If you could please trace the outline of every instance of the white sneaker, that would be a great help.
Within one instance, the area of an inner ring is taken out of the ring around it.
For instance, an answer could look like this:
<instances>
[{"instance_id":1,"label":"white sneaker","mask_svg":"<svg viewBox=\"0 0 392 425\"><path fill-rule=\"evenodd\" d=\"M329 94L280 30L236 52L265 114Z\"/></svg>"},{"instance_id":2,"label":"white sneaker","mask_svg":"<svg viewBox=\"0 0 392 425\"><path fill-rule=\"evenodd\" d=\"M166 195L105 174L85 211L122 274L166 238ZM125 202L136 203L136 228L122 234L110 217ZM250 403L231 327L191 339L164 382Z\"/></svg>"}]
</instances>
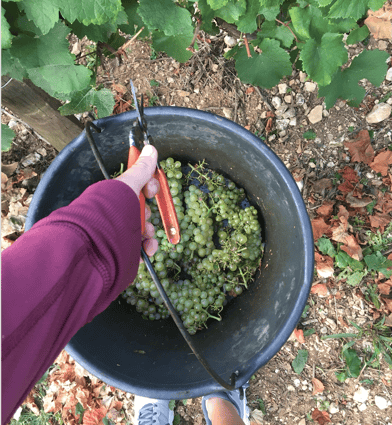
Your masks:
<instances>
[{"instance_id":1,"label":"white sneaker","mask_svg":"<svg viewBox=\"0 0 392 425\"><path fill-rule=\"evenodd\" d=\"M172 425L174 416L174 412L169 407L169 400L164 400L154 399L138 396L135 395L134 403L135 417L135 423L138 425Z\"/></svg>"}]
</instances>

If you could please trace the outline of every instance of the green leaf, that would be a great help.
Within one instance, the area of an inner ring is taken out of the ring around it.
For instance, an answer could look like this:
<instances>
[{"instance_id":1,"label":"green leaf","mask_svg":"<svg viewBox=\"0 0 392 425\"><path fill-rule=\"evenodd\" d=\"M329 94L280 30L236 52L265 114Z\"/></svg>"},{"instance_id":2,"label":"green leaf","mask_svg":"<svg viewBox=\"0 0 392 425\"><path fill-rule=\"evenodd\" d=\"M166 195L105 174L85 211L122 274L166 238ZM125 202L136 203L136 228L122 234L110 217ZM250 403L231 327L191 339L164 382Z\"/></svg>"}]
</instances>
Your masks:
<instances>
[{"instance_id":1,"label":"green leaf","mask_svg":"<svg viewBox=\"0 0 392 425\"><path fill-rule=\"evenodd\" d=\"M264 401L262 399L258 399L256 400L259 404L259 410L264 414L262 415L266 415L266 411Z\"/></svg>"},{"instance_id":2,"label":"green leaf","mask_svg":"<svg viewBox=\"0 0 392 425\"><path fill-rule=\"evenodd\" d=\"M312 140L316 138L317 136L317 135L313 130L309 130L304 133L303 132L303 137L308 140Z\"/></svg>"},{"instance_id":3,"label":"green leaf","mask_svg":"<svg viewBox=\"0 0 392 425\"><path fill-rule=\"evenodd\" d=\"M272 7L263 7L259 10L259 14L263 15L267 21L275 21L276 16L280 13L280 7L278 6L274 6Z\"/></svg>"},{"instance_id":4,"label":"green leaf","mask_svg":"<svg viewBox=\"0 0 392 425\"><path fill-rule=\"evenodd\" d=\"M175 400L170 400L169 403L169 409L173 411L175 407Z\"/></svg>"},{"instance_id":5,"label":"green leaf","mask_svg":"<svg viewBox=\"0 0 392 425\"><path fill-rule=\"evenodd\" d=\"M311 79L317 82L319 85L324 86L330 84L332 77L336 70L348 60L348 55L346 50L342 41L342 34L331 33L327 33L322 36L320 43L313 39L307 40L301 51L300 56L305 70Z\"/></svg>"},{"instance_id":6,"label":"green leaf","mask_svg":"<svg viewBox=\"0 0 392 425\"><path fill-rule=\"evenodd\" d=\"M259 46L263 53L257 54L250 45L252 58L248 58L245 47L241 48L235 57L236 61L235 66L238 73L239 77L244 83L248 83L257 86L261 86L269 89L279 83L283 76L291 74L291 65L290 58L287 52L280 47L278 40L266 39L262 40Z\"/></svg>"},{"instance_id":7,"label":"green leaf","mask_svg":"<svg viewBox=\"0 0 392 425\"><path fill-rule=\"evenodd\" d=\"M26 15L21 16L19 15L18 14L15 24L16 28L17 26L18 34L26 34L34 37L35 36L41 36L43 35L41 30L35 25L33 21L29 20Z\"/></svg>"},{"instance_id":8,"label":"green leaf","mask_svg":"<svg viewBox=\"0 0 392 425\"><path fill-rule=\"evenodd\" d=\"M318 8L311 6L304 9L300 7L295 7L290 9L289 13L292 20L293 27L294 31L301 40L305 40L312 39L316 41L320 41L322 37L325 33L330 32L330 25L327 19L323 16L321 12Z\"/></svg>"},{"instance_id":9,"label":"green leaf","mask_svg":"<svg viewBox=\"0 0 392 425\"><path fill-rule=\"evenodd\" d=\"M368 5L368 7L374 11L378 10L382 7L385 2L384 0L369 0Z\"/></svg>"},{"instance_id":10,"label":"green leaf","mask_svg":"<svg viewBox=\"0 0 392 425\"><path fill-rule=\"evenodd\" d=\"M342 373L335 372L335 375L338 380L343 383L347 379L347 375L346 372L340 372Z\"/></svg>"},{"instance_id":11,"label":"green leaf","mask_svg":"<svg viewBox=\"0 0 392 425\"><path fill-rule=\"evenodd\" d=\"M386 62L389 53L377 50L364 50L360 55L356 57L348 68L343 71L338 71L333 77L331 83L328 87L319 87L319 97L325 96L325 100L327 109L331 108L335 103L338 98L349 100L349 105L358 107L366 94L365 89L359 86L358 83L361 79L367 78L374 86L378 86L384 81L388 66ZM372 64L371 68L368 63Z\"/></svg>"},{"instance_id":12,"label":"green leaf","mask_svg":"<svg viewBox=\"0 0 392 425\"><path fill-rule=\"evenodd\" d=\"M346 42L348 45L351 44L355 44L365 39L369 34L370 33L368 28L366 25L362 25L364 26L352 30L347 38Z\"/></svg>"},{"instance_id":13,"label":"green leaf","mask_svg":"<svg viewBox=\"0 0 392 425\"><path fill-rule=\"evenodd\" d=\"M349 374L353 377L355 378L359 376L361 369L361 361L358 356L355 350L350 348L351 349L344 350L343 352L343 356L348 367Z\"/></svg>"},{"instance_id":14,"label":"green leaf","mask_svg":"<svg viewBox=\"0 0 392 425\"><path fill-rule=\"evenodd\" d=\"M59 8L64 19L72 23L77 20L83 24L86 25L94 24L99 25L109 22L116 22L118 14L122 9L121 0L66 0L68 1L58 0Z\"/></svg>"},{"instance_id":15,"label":"green leaf","mask_svg":"<svg viewBox=\"0 0 392 425\"><path fill-rule=\"evenodd\" d=\"M73 93L70 102L60 107L59 110L62 115L68 115L85 112L91 110L92 107L97 107L98 117L101 118L111 115L115 104L114 98L110 90L105 88L98 90L94 88L88 87L81 91Z\"/></svg>"},{"instance_id":16,"label":"green leaf","mask_svg":"<svg viewBox=\"0 0 392 425\"><path fill-rule=\"evenodd\" d=\"M236 24L238 30L244 33L252 33L257 30L257 25L256 18L259 12L260 4L259 0L247 0L246 12L241 16L239 18Z\"/></svg>"},{"instance_id":17,"label":"green leaf","mask_svg":"<svg viewBox=\"0 0 392 425\"><path fill-rule=\"evenodd\" d=\"M326 335L321 337L322 340L327 339L337 339L342 338L357 337L357 335L352 333L339 333L341 334L336 334Z\"/></svg>"},{"instance_id":18,"label":"green leaf","mask_svg":"<svg viewBox=\"0 0 392 425\"><path fill-rule=\"evenodd\" d=\"M68 25L71 27L73 33L81 40L85 35L89 40L96 42L107 42L111 34L117 30L117 25L112 23L106 23L102 25L95 25L91 24L89 25L85 25L81 23L76 19L72 24Z\"/></svg>"},{"instance_id":19,"label":"green leaf","mask_svg":"<svg viewBox=\"0 0 392 425\"><path fill-rule=\"evenodd\" d=\"M346 283L352 286L358 285L367 273L358 271L353 273L347 278L347 279Z\"/></svg>"},{"instance_id":20,"label":"green leaf","mask_svg":"<svg viewBox=\"0 0 392 425\"><path fill-rule=\"evenodd\" d=\"M1 51L1 71L2 75L7 75L12 78L22 81L23 79L28 77L26 69L21 65L19 60L11 55L10 49Z\"/></svg>"},{"instance_id":21,"label":"green leaf","mask_svg":"<svg viewBox=\"0 0 392 425\"><path fill-rule=\"evenodd\" d=\"M84 67L75 65L73 58L68 49L69 44L66 38L70 30L63 23L56 23L55 27L46 34L40 37L33 38L26 35L15 37L11 51L11 55L18 59L22 67L26 68L28 76L34 84L45 90L48 94L52 95L56 92L69 93L73 91L78 91L83 89L89 84L91 71Z\"/></svg>"},{"instance_id":22,"label":"green leaf","mask_svg":"<svg viewBox=\"0 0 392 425\"><path fill-rule=\"evenodd\" d=\"M328 6L333 0L316 0L319 6L322 7Z\"/></svg>"},{"instance_id":23,"label":"green leaf","mask_svg":"<svg viewBox=\"0 0 392 425\"><path fill-rule=\"evenodd\" d=\"M367 9L367 4L369 0L357 0L353 2L352 0L336 0L330 9L328 16L330 18L349 18L349 17L353 18L357 21L366 13Z\"/></svg>"},{"instance_id":24,"label":"green leaf","mask_svg":"<svg viewBox=\"0 0 392 425\"><path fill-rule=\"evenodd\" d=\"M200 10L202 17L202 22L201 29L206 32L210 34L215 34L218 30L213 20L215 17L215 12L210 6L207 1L208 0L199 0L198 3L198 7Z\"/></svg>"},{"instance_id":25,"label":"green leaf","mask_svg":"<svg viewBox=\"0 0 392 425\"><path fill-rule=\"evenodd\" d=\"M23 0L19 5L20 8L24 10L28 19L34 22L34 23L42 32L42 34L47 34L54 26L59 20L59 8L56 3L52 0Z\"/></svg>"},{"instance_id":26,"label":"green leaf","mask_svg":"<svg viewBox=\"0 0 392 425\"><path fill-rule=\"evenodd\" d=\"M75 408L75 413L78 415L83 414L85 410L80 402L78 402Z\"/></svg>"},{"instance_id":27,"label":"green leaf","mask_svg":"<svg viewBox=\"0 0 392 425\"><path fill-rule=\"evenodd\" d=\"M182 63L187 61L192 55L192 52L185 49L190 45L192 40L193 34L172 36L166 36L163 32L157 31L153 33L153 48L157 51L163 51L176 60Z\"/></svg>"},{"instance_id":28,"label":"green leaf","mask_svg":"<svg viewBox=\"0 0 392 425\"><path fill-rule=\"evenodd\" d=\"M377 199L374 199L371 203L366 206L366 208L369 214L371 215L375 206L377 203ZM391 94L392 96L392 91Z\"/></svg>"},{"instance_id":29,"label":"green leaf","mask_svg":"<svg viewBox=\"0 0 392 425\"><path fill-rule=\"evenodd\" d=\"M281 46L284 47L289 48L292 44L294 37L290 30L283 25L279 25L274 21L265 21L261 27L261 31L257 35L258 39L261 40L265 38L277 39L281 42Z\"/></svg>"},{"instance_id":30,"label":"green leaf","mask_svg":"<svg viewBox=\"0 0 392 425\"><path fill-rule=\"evenodd\" d=\"M178 6L171 0L140 0L140 5L138 9L139 14L150 29L157 29L164 32L165 36L178 36L183 34L188 35L193 34L193 28L191 19L191 15L189 11Z\"/></svg>"},{"instance_id":31,"label":"green leaf","mask_svg":"<svg viewBox=\"0 0 392 425\"><path fill-rule=\"evenodd\" d=\"M279 7L283 4L285 0L260 0L260 3L262 7L272 8L273 7Z\"/></svg>"},{"instance_id":32,"label":"green leaf","mask_svg":"<svg viewBox=\"0 0 392 425\"><path fill-rule=\"evenodd\" d=\"M173 425L179 425L181 421L181 416L179 414L175 414L173 420Z\"/></svg>"},{"instance_id":33,"label":"green leaf","mask_svg":"<svg viewBox=\"0 0 392 425\"><path fill-rule=\"evenodd\" d=\"M304 337L310 336L316 332L314 328L310 329L308 329L303 332Z\"/></svg>"},{"instance_id":34,"label":"green leaf","mask_svg":"<svg viewBox=\"0 0 392 425\"><path fill-rule=\"evenodd\" d=\"M336 251L332 243L328 238L323 237L318 240L317 245L320 250L323 254L329 255L331 257L335 257L336 253Z\"/></svg>"},{"instance_id":35,"label":"green leaf","mask_svg":"<svg viewBox=\"0 0 392 425\"><path fill-rule=\"evenodd\" d=\"M5 10L2 6L1 11L2 11L1 20L1 48L3 49L7 49L11 47L12 41L12 37L13 37L10 31L10 26L5 17Z\"/></svg>"},{"instance_id":36,"label":"green leaf","mask_svg":"<svg viewBox=\"0 0 392 425\"><path fill-rule=\"evenodd\" d=\"M221 8L225 6L229 1L230 0L207 0L208 5L213 9L216 10Z\"/></svg>"},{"instance_id":37,"label":"green leaf","mask_svg":"<svg viewBox=\"0 0 392 425\"><path fill-rule=\"evenodd\" d=\"M246 0L229 0L223 8L216 10L216 15L225 21L229 23L235 23L239 20L240 16L246 12Z\"/></svg>"},{"instance_id":38,"label":"green leaf","mask_svg":"<svg viewBox=\"0 0 392 425\"><path fill-rule=\"evenodd\" d=\"M365 262L370 271L373 270L381 273L388 278L392 275L392 271L389 271L386 269L392 266L392 261L383 256L380 252L375 252L374 254L365 256L364 259Z\"/></svg>"},{"instance_id":39,"label":"green leaf","mask_svg":"<svg viewBox=\"0 0 392 425\"><path fill-rule=\"evenodd\" d=\"M136 0L127 0L129 1L125 4L123 6L128 19L128 23L119 25L119 29L125 33L131 35L133 35L143 27L145 29L140 33L139 37L142 38L149 36L149 30L147 26L143 21L137 11L139 4Z\"/></svg>"},{"instance_id":40,"label":"green leaf","mask_svg":"<svg viewBox=\"0 0 392 425\"><path fill-rule=\"evenodd\" d=\"M5 124L1 124L1 150L2 152L7 151L11 148L12 141L15 136L15 134L13 130L6 125Z\"/></svg>"},{"instance_id":41,"label":"green leaf","mask_svg":"<svg viewBox=\"0 0 392 425\"><path fill-rule=\"evenodd\" d=\"M102 418L102 421L104 425L111 425L111 423L109 419L105 416L106 417Z\"/></svg>"},{"instance_id":42,"label":"green leaf","mask_svg":"<svg viewBox=\"0 0 392 425\"><path fill-rule=\"evenodd\" d=\"M297 355L295 359L293 360L292 364L294 371L298 374L300 374L303 370L307 361L308 355L308 351L306 350L299 350Z\"/></svg>"}]
</instances>

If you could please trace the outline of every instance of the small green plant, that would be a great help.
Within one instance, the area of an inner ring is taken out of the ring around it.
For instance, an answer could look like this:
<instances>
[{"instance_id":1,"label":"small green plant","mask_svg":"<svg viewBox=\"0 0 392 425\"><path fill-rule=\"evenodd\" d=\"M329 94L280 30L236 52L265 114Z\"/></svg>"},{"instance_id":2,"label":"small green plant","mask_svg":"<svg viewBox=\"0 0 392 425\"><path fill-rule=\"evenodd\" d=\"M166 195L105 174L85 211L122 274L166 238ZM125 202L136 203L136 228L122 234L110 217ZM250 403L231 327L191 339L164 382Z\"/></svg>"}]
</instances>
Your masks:
<instances>
[{"instance_id":1,"label":"small green plant","mask_svg":"<svg viewBox=\"0 0 392 425\"><path fill-rule=\"evenodd\" d=\"M349 126L348 128L349 132L353 133L352 132L354 131L354 127L353 126Z\"/></svg>"},{"instance_id":2,"label":"small green plant","mask_svg":"<svg viewBox=\"0 0 392 425\"><path fill-rule=\"evenodd\" d=\"M308 357L308 350L298 350L298 353L295 359L293 360L292 364L293 370L294 368L295 373L300 374L303 370L306 364Z\"/></svg>"},{"instance_id":3,"label":"small green plant","mask_svg":"<svg viewBox=\"0 0 392 425\"><path fill-rule=\"evenodd\" d=\"M13 139L15 136L15 132L5 124L1 124L1 151L3 152L8 151L11 147Z\"/></svg>"},{"instance_id":4,"label":"small green plant","mask_svg":"<svg viewBox=\"0 0 392 425\"><path fill-rule=\"evenodd\" d=\"M314 328L310 329L308 329L303 332L304 336L305 337L310 336L316 332Z\"/></svg>"},{"instance_id":5,"label":"small green plant","mask_svg":"<svg viewBox=\"0 0 392 425\"><path fill-rule=\"evenodd\" d=\"M175 400L170 400L169 403L169 409L173 411L175 407Z\"/></svg>"},{"instance_id":6,"label":"small green plant","mask_svg":"<svg viewBox=\"0 0 392 425\"><path fill-rule=\"evenodd\" d=\"M184 406L187 404L187 399L183 399L182 402Z\"/></svg>"},{"instance_id":7,"label":"small green plant","mask_svg":"<svg viewBox=\"0 0 392 425\"><path fill-rule=\"evenodd\" d=\"M310 307L310 305L306 305L301 315L301 317L305 319L307 317L307 313Z\"/></svg>"},{"instance_id":8,"label":"small green plant","mask_svg":"<svg viewBox=\"0 0 392 425\"><path fill-rule=\"evenodd\" d=\"M312 140L316 138L317 137L316 133L312 130L309 130L304 133L303 132L303 137L308 140Z\"/></svg>"},{"instance_id":9,"label":"small green plant","mask_svg":"<svg viewBox=\"0 0 392 425\"><path fill-rule=\"evenodd\" d=\"M179 414L175 414L173 420L173 425L179 425L181 421L181 416Z\"/></svg>"},{"instance_id":10,"label":"small green plant","mask_svg":"<svg viewBox=\"0 0 392 425\"><path fill-rule=\"evenodd\" d=\"M266 411L264 402L263 400L259 398L260 399L255 400L259 403L259 410L264 414L262 415L266 415Z\"/></svg>"},{"instance_id":11,"label":"small green plant","mask_svg":"<svg viewBox=\"0 0 392 425\"><path fill-rule=\"evenodd\" d=\"M327 400L323 400L315 398L315 399L319 406L319 410L323 411L327 411L328 410L330 406L330 402Z\"/></svg>"},{"instance_id":12,"label":"small green plant","mask_svg":"<svg viewBox=\"0 0 392 425\"><path fill-rule=\"evenodd\" d=\"M160 83L155 80L150 80L150 86L153 87L159 87Z\"/></svg>"},{"instance_id":13,"label":"small green plant","mask_svg":"<svg viewBox=\"0 0 392 425\"><path fill-rule=\"evenodd\" d=\"M392 91L389 92L380 99L380 103L386 102L392 95Z\"/></svg>"}]
</instances>

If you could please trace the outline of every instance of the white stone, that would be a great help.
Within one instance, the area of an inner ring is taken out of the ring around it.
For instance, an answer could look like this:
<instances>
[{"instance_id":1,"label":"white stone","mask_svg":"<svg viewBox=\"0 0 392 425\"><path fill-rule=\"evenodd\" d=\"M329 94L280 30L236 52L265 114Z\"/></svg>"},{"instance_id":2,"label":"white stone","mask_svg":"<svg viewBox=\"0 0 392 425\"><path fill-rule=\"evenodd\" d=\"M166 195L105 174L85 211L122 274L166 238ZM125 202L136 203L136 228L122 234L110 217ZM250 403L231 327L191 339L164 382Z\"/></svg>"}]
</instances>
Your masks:
<instances>
[{"instance_id":1,"label":"white stone","mask_svg":"<svg viewBox=\"0 0 392 425\"><path fill-rule=\"evenodd\" d=\"M311 110L308 116L309 121L313 124L320 122L322 119L322 112L323 110L322 105L317 105L316 107Z\"/></svg>"},{"instance_id":2,"label":"white stone","mask_svg":"<svg viewBox=\"0 0 392 425\"><path fill-rule=\"evenodd\" d=\"M335 403L331 403L329 407L329 409L328 409L331 414L334 414L339 412L339 408Z\"/></svg>"},{"instance_id":3,"label":"white stone","mask_svg":"<svg viewBox=\"0 0 392 425\"><path fill-rule=\"evenodd\" d=\"M288 105L284 103L276 109L275 113L277 117L279 117L283 116L285 112L288 108Z\"/></svg>"},{"instance_id":4,"label":"white stone","mask_svg":"<svg viewBox=\"0 0 392 425\"><path fill-rule=\"evenodd\" d=\"M224 37L224 41L227 46L231 48L235 46L237 43L236 39L232 37L227 35L227 36Z\"/></svg>"},{"instance_id":5,"label":"white stone","mask_svg":"<svg viewBox=\"0 0 392 425\"><path fill-rule=\"evenodd\" d=\"M301 71L299 73L300 82L303 83L305 82L307 76L306 73L305 73Z\"/></svg>"},{"instance_id":6,"label":"white stone","mask_svg":"<svg viewBox=\"0 0 392 425\"><path fill-rule=\"evenodd\" d=\"M194 93L198 94L200 91L200 89L199 88L195 88L194 91Z\"/></svg>"},{"instance_id":7,"label":"white stone","mask_svg":"<svg viewBox=\"0 0 392 425\"><path fill-rule=\"evenodd\" d=\"M13 120L10 120L8 124L9 128L13 129L14 128L18 125L17 121Z\"/></svg>"},{"instance_id":8,"label":"white stone","mask_svg":"<svg viewBox=\"0 0 392 425\"><path fill-rule=\"evenodd\" d=\"M357 391L356 390L353 396L354 401L355 401L358 403L363 403L367 401L368 399L370 390L366 390L363 386L359 387Z\"/></svg>"},{"instance_id":9,"label":"white stone","mask_svg":"<svg viewBox=\"0 0 392 425\"><path fill-rule=\"evenodd\" d=\"M292 385L288 385L287 388L288 391L294 392L295 390L295 389Z\"/></svg>"},{"instance_id":10,"label":"white stone","mask_svg":"<svg viewBox=\"0 0 392 425\"><path fill-rule=\"evenodd\" d=\"M174 83L174 79L172 77L168 77L167 80L168 83Z\"/></svg>"},{"instance_id":11,"label":"white stone","mask_svg":"<svg viewBox=\"0 0 392 425\"><path fill-rule=\"evenodd\" d=\"M296 183L300 191L302 191L304 184L302 179L301 181L297 182Z\"/></svg>"},{"instance_id":12,"label":"white stone","mask_svg":"<svg viewBox=\"0 0 392 425\"><path fill-rule=\"evenodd\" d=\"M274 134L270 136L269 136L268 140L271 141L275 140L276 139L276 135Z\"/></svg>"},{"instance_id":13,"label":"white stone","mask_svg":"<svg viewBox=\"0 0 392 425\"><path fill-rule=\"evenodd\" d=\"M368 179L373 179L374 178L374 174L373 174L369 172L368 173L367 171L366 176Z\"/></svg>"},{"instance_id":14,"label":"white stone","mask_svg":"<svg viewBox=\"0 0 392 425\"><path fill-rule=\"evenodd\" d=\"M317 84L313 82L307 81L304 86L305 90L305 91L310 92L314 92L316 90Z\"/></svg>"},{"instance_id":15,"label":"white stone","mask_svg":"<svg viewBox=\"0 0 392 425\"><path fill-rule=\"evenodd\" d=\"M287 95L285 96L284 97L284 101L289 104L292 102L292 97L291 95Z\"/></svg>"},{"instance_id":16,"label":"white stone","mask_svg":"<svg viewBox=\"0 0 392 425\"><path fill-rule=\"evenodd\" d=\"M280 107L282 103L281 99L278 96L274 96L271 100L272 106L276 109Z\"/></svg>"},{"instance_id":17,"label":"white stone","mask_svg":"<svg viewBox=\"0 0 392 425\"><path fill-rule=\"evenodd\" d=\"M375 403L378 408L382 410L386 409L391 403L384 398L379 396L375 396Z\"/></svg>"},{"instance_id":18,"label":"white stone","mask_svg":"<svg viewBox=\"0 0 392 425\"><path fill-rule=\"evenodd\" d=\"M292 126L296 126L297 124L297 118L295 117L291 119L290 120L289 125Z\"/></svg>"},{"instance_id":19,"label":"white stone","mask_svg":"<svg viewBox=\"0 0 392 425\"><path fill-rule=\"evenodd\" d=\"M389 68L386 75L386 80L388 81L392 81L392 68Z\"/></svg>"},{"instance_id":20,"label":"white stone","mask_svg":"<svg viewBox=\"0 0 392 425\"><path fill-rule=\"evenodd\" d=\"M309 163L310 168L315 168L316 166L316 164L312 162Z\"/></svg>"},{"instance_id":21,"label":"white stone","mask_svg":"<svg viewBox=\"0 0 392 425\"><path fill-rule=\"evenodd\" d=\"M332 162L328 162L327 165L327 167L332 168L335 166L335 163L331 161Z\"/></svg>"},{"instance_id":22,"label":"white stone","mask_svg":"<svg viewBox=\"0 0 392 425\"><path fill-rule=\"evenodd\" d=\"M369 124L373 124L381 122L389 117L391 113L392 109L391 105L390 105L386 103L380 103L376 105L375 105L372 111L366 116L366 120Z\"/></svg>"},{"instance_id":23,"label":"white stone","mask_svg":"<svg viewBox=\"0 0 392 425\"><path fill-rule=\"evenodd\" d=\"M323 111L323 115L324 117L328 117L329 116L329 112L328 111L324 109Z\"/></svg>"},{"instance_id":24,"label":"white stone","mask_svg":"<svg viewBox=\"0 0 392 425\"><path fill-rule=\"evenodd\" d=\"M305 99L303 95L299 93L297 93L296 98L296 104L299 105L303 105L305 103Z\"/></svg>"},{"instance_id":25,"label":"white stone","mask_svg":"<svg viewBox=\"0 0 392 425\"><path fill-rule=\"evenodd\" d=\"M301 383L301 382L297 377L293 382L296 387L299 387Z\"/></svg>"},{"instance_id":26,"label":"white stone","mask_svg":"<svg viewBox=\"0 0 392 425\"><path fill-rule=\"evenodd\" d=\"M280 94L285 94L287 90L287 86L288 88L287 84L283 83L282 84L278 84L279 95Z\"/></svg>"},{"instance_id":27,"label":"white stone","mask_svg":"<svg viewBox=\"0 0 392 425\"><path fill-rule=\"evenodd\" d=\"M363 411L367 409L367 405L366 404L362 404L358 406L359 411Z\"/></svg>"},{"instance_id":28,"label":"white stone","mask_svg":"<svg viewBox=\"0 0 392 425\"><path fill-rule=\"evenodd\" d=\"M281 120L276 120L276 126L277 130L281 131L286 129L288 127L289 123L289 119L279 119Z\"/></svg>"},{"instance_id":29,"label":"white stone","mask_svg":"<svg viewBox=\"0 0 392 425\"><path fill-rule=\"evenodd\" d=\"M231 119L232 117L232 109L224 107L223 106L222 111L223 113L226 118Z\"/></svg>"},{"instance_id":30,"label":"white stone","mask_svg":"<svg viewBox=\"0 0 392 425\"><path fill-rule=\"evenodd\" d=\"M381 50L385 50L383 51L387 50L388 46L388 42L384 40L380 40L378 43L378 48Z\"/></svg>"}]
</instances>

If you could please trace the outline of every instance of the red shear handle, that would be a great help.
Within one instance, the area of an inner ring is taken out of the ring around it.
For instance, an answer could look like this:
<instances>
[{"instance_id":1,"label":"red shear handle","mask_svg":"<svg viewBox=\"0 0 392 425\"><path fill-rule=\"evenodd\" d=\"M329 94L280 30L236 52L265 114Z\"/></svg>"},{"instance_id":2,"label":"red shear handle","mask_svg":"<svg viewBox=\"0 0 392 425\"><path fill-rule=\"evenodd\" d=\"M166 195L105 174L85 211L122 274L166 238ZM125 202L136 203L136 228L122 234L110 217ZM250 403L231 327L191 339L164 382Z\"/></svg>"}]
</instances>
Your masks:
<instances>
[{"instance_id":1,"label":"red shear handle","mask_svg":"<svg viewBox=\"0 0 392 425\"><path fill-rule=\"evenodd\" d=\"M145 197L144 195L141 191L139 197L140 209L141 223L142 235L144 234L145 230ZM133 166L139 157L140 156L140 152L135 146L131 146L129 152L128 162L127 169L128 169Z\"/></svg>"},{"instance_id":2,"label":"red shear handle","mask_svg":"<svg viewBox=\"0 0 392 425\"><path fill-rule=\"evenodd\" d=\"M180 229L176 212L172 197L170 191L167 179L163 169L158 169L155 174L155 178L159 181L160 186L160 190L156 197L157 203L161 216L165 232L167 236L170 243L174 244L178 244L180 240Z\"/></svg>"}]
</instances>

